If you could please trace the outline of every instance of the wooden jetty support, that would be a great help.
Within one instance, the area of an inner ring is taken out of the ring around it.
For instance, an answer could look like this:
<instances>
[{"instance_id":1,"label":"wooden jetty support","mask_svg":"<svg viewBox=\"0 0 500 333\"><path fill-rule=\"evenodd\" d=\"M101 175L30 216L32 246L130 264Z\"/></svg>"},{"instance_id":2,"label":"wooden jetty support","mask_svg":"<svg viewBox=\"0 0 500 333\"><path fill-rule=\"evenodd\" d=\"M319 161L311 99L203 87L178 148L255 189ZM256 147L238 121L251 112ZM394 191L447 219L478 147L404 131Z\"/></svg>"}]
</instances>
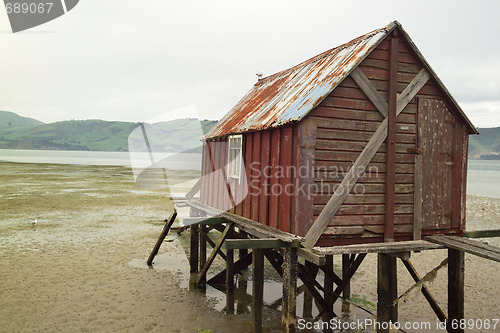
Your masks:
<instances>
[{"instance_id":1,"label":"wooden jetty support","mask_svg":"<svg viewBox=\"0 0 500 333\"><path fill-rule=\"evenodd\" d=\"M254 332L263 332L263 309L264 261L267 260L282 278L283 287L281 300L282 310L282 332L295 332L297 328L297 294L304 291L310 300L304 303L305 310L314 301L318 306L322 320L326 321L336 316L332 305L340 298L348 299L350 295L350 281L368 253L378 254L377 283L378 300L377 305L377 321L382 322L398 322L397 302L398 298L396 262L400 259L417 285L424 279L417 271L410 260L412 252L429 251L448 248L448 258L441 266L448 265L448 314L443 311L429 289L424 284L420 284L419 289L440 321L449 323L456 320L464 319L464 252L500 262L500 249L466 237L434 235L421 240L325 247L315 247L308 249L301 246L303 238L256 222L234 214L217 210L194 200L185 200L185 204L191 208L191 217L184 219L184 223L190 226L191 234L191 251L190 258L191 272L198 272L197 285L225 283L226 299L226 311L233 314L235 310L235 276L252 265L252 312L254 324ZM225 269L207 279L207 274L214 260L219 255L226 263ZM342 257L342 273L340 277L333 269L333 258L336 254ZM207 235L211 229L221 232L218 240L213 240ZM323 283L317 281L318 270L324 273ZM491 235L496 236L496 232L480 231L480 236ZM463 330L447 326L448 332L463 332ZM207 243L212 247L212 251L207 254ZM390 332L380 327L377 332ZM299 258L303 259L305 264L299 263ZM298 289L298 281L303 283ZM239 255L235 256L235 249Z\"/></svg>"}]
</instances>

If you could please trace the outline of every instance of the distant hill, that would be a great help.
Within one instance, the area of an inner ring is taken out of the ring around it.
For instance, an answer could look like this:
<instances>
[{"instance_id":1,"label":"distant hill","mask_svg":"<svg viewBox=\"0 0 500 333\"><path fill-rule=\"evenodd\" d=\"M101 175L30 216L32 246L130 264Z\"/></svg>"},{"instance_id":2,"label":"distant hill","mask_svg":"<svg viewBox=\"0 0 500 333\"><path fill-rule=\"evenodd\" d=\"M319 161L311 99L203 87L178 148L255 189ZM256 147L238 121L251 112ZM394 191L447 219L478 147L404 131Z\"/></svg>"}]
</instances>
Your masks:
<instances>
[{"instance_id":1,"label":"distant hill","mask_svg":"<svg viewBox=\"0 0 500 333\"><path fill-rule=\"evenodd\" d=\"M481 135L471 135L469 143L469 158L474 159L500 159L500 126L495 128L477 128Z\"/></svg>"},{"instance_id":2,"label":"distant hill","mask_svg":"<svg viewBox=\"0 0 500 333\"><path fill-rule=\"evenodd\" d=\"M0 111L0 130L4 129L20 127L30 127L43 124L45 123L32 118L23 117L13 112L5 111Z\"/></svg>"},{"instance_id":3,"label":"distant hill","mask_svg":"<svg viewBox=\"0 0 500 333\"><path fill-rule=\"evenodd\" d=\"M131 133L140 123L96 120L78 120L64 121L46 124L32 119L18 116L14 113L9 112L9 119L11 126L0 126L0 149L31 149L56 150L116 151L128 151L128 138ZM176 152L183 151L199 143L199 121L195 119L180 119L154 125L154 142L150 142L155 151ZM208 131L217 122L206 120L201 122L204 132ZM0 118L2 125L4 125L4 118ZM24 123L18 119L25 119Z\"/></svg>"}]
</instances>

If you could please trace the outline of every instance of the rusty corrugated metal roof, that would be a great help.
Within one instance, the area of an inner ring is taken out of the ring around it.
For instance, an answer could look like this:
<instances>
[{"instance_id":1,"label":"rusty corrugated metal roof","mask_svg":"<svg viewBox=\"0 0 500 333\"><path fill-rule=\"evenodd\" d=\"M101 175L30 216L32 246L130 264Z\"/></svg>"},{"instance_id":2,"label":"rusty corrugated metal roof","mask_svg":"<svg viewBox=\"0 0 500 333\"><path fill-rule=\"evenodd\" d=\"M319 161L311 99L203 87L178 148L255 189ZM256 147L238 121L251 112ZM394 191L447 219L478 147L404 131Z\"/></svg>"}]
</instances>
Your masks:
<instances>
[{"instance_id":1,"label":"rusty corrugated metal roof","mask_svg":"<svg viewBox=\"0 0 500 333\"><path fill-rule=\"evenodd\" d=\"M399 23L393 22L385 27L369 33L314 57L296 66L265 78L257 82L254 86L231 111L222 118L206 135L203 139L222 137L227 135L267 129L282 126L289 123L299 121L304 117L326 97L384 38Z\"/></svg>"}]
</instances>

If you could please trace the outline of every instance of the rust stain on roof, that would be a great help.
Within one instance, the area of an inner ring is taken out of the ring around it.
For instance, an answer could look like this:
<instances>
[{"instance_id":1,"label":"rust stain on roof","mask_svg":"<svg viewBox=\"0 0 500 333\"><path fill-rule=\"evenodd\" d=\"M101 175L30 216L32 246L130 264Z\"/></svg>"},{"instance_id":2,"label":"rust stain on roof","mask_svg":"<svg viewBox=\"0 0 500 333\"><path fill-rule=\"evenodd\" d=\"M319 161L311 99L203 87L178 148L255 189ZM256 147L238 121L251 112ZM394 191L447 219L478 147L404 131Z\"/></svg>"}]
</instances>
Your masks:
<instances>
[{"instance_id":1,"label":"rust stain on roof","mask_svg":"<svg viewBox=\"0 0 500 333\"><path fill-rule=\"evenodd\" d=\"M364 58L369 52L375 48L378 44L398 24L394 22L385 27L371 32L342 45L322 53L296 66L259 80L253 87L206 135L203 139L210 139L229 135L278 127L294 122L300 121L304 117L326 97Z\"/></svg>"}]
</instances>

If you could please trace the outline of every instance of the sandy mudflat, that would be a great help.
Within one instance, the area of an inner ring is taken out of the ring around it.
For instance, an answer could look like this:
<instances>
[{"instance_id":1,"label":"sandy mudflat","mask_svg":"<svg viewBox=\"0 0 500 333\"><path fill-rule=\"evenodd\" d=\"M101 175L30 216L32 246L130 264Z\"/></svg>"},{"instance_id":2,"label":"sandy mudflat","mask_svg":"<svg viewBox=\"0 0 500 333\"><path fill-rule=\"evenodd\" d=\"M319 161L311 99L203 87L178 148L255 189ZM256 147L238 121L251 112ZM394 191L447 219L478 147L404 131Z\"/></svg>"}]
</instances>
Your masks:
<instances>
[{"instance_id":1,"label":"sandy mudflat","mask_svg":"<svg viewBox=\"0 0 500 333\"><path fill-rule=\"evenodd\" d=\"M185 278L188 268L180 238L169 236L173 242L163 244L157 264L164 269L146 269L144 263L172 207L165 194L160 191L149 191L138 188L128 168L37 164L0 163L0 332L197 332L202 329L214 332L251 332L251 315L228 315L215 309L212 301L200 291L187 291ZM500 264L466 255L466 318L500 318ZM500 200L471 196L468 200L468 229L498 229L500 222ZM352 281L352 292L376 304L376 256L369 255ZM400 321L436 321L435 316L423 297L415 290L399 304ZM412 261L422 275L438 265L446 256L446 251L432 251L412 255ZM435 279L428 285L442 307L446 312L446 267L439 271ZM399 263L399 294L413 284L411 277ZM275 327L279 325L274 317L266 319ZM35 228L28 222L38 217L38 223ZM499 239L490 239L491 244L500 245Z\"/></svg>"},{"instance_id":2,"label":"sandy mudflat","mask_svg":"<svg viewBox=\"0 0 500 333\"><path fill-rule=\"evenodd\" d=\"M118 167L103 167L0 163L0 332L196 332L200 329L211 329L215 332L249 332L248 316L230 316L215 310L202 292L192 292L180 287L179 265L167 271L133 267L130 262L145 261L160 232L171 207L171 203L162 192L150 192L136 187L129 169ZM170 251L184 252L176 243L165 243L161 250L164 256ZM38 216L38 224L34 228L29 222Z\"/></svg>"}]
</instances>

